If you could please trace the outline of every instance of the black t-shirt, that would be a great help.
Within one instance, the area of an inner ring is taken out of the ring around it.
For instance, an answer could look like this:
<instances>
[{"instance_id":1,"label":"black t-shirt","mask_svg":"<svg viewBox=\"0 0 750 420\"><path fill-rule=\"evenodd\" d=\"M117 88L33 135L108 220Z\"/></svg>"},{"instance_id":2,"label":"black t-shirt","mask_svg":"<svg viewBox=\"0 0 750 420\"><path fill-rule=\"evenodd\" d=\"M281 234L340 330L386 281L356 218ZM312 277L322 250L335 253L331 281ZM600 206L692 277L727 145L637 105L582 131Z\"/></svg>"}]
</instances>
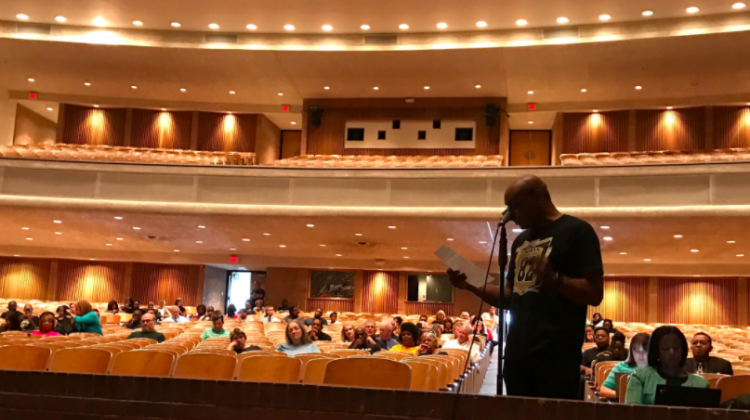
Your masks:
<instances>
[{"instance_id":1,"label":"black t-shirt","mask_svg":"<svg viewBox=\"0 0 750 420\"><path fill-rule=\"evenodd\" d=\"M0 318L5 319L7 320L12 314L16 313L20 313L21 312L16 310L10 311L10 310L5 312L0 315Z\"/></svg>"},{"instance_id":2,"label":"black t-shirt","mask_svg":"<svg viewBox=\"0 0 750 420\"><path fill-rule=\"evenodd\" d=\"M312 340L315 341L332 341L332 338L327 334L321 331L317 333L317 340Z\"/></svg>"},{"instance_id":3,"label":"black t-shirt","mask_svg":"<svg viewBox=\"0 0 750 420\"><path fill-rule=\"evenodd\" d=\"M601 280L603 268L599 241L595 231L587 222L568 215L563 215L556 220L542 227L526 230L517 237L512 246L512 255L508 271L508 280L512 281L513 291L510 308L512 316L507 339L506 359L523 359L532 358L543 352L553 352L561 357L581 357L580 348L584 338L587 306L574 303L555 291L541 291L539 282L530 272L529 259L534 256L543 257L547 255L553 268L567 277L580 278L593 275Z\"/></svg>"},{"instance_id":4,"label":"black t-shirt","mask_svg":"<svg viewBox=\"0 0 750 420\"><path fill-rule=\"evenodd\" d=\"M261 299L265 300L265 296L266 294L264 289L255 289L251 290L251 307L255 307L256 305L256 300ZM256 295L261 295L257 298Z\"/></svg>"},{"instance_id":5,"label":"black t-shirt","mask_svg":"<svg viewBox=\"0 0 750 420\"><path fill-rule=\"evenodd\" d=\"M598 348L594 347L583 351L582 356L581 365L591 369L592 362L597 359L597 355L601 352Z\"/></svg>"},{"instance_id":6,"label":"black t-shirt","mask_svg":"<svg viewBox=\"0 0 750 420\"><path fill-rule=\"evenodd\" d=\"M731 363L724 359L717 357L709 356L708 361L703 363L697 364L694 358L687 358L684 368L687 372L696 374L698 372L708 374L718 374L733 375L733 369Z\"/></svg>"}]
</instances>

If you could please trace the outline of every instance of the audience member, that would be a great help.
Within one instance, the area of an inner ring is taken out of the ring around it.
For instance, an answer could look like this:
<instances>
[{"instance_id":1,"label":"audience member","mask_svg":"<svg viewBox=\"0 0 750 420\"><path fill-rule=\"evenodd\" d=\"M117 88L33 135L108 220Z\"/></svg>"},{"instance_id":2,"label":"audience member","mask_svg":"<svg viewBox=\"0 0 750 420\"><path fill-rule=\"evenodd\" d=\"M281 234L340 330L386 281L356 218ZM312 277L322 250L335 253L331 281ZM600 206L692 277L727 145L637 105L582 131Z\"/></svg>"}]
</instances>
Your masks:
<instances>
[{"instance_id":1,"label":"audience member","mask_svg":"<svg viewBox=\"0 0 750 420\"><path fill-rule=\"evenodd\" d=\"M476 316L472 318L471 324L473 327L473 334L483 336L491 340L492 338L491 333L486 327L481 317Z\"/></svg>"},{"instance_id":2,"label":"audience member","mask_svg":"<svg viewBox=\"0 0 750 420\"><path fill-rule=\"evenodd\" d=\"M240 309L238 313L237 318L240 322L241 323L245 323L254 322L254 319L249 317L246 309L242 308L243 309Z\"/></svg>"},{"instance_id":3,"label":"audience member","mask_svg":"<svg viewBox=\"0 0 750 420\"><path fill-rule=\"evenodd\" d=\"M255 301L255 305L253 309L253 313L257 314L261 314L264 313L264 307L265 303L263 299L256 299Z\"/></svg>"},{"instance_id":4,"label":"audience member","mask_svg":"<svg viewBox=\"0 0 750 420\"><path fill-rule=\"evenodd\" d=\"M441 336L443 332L443 324L433 324L429 330L438 336Z\"/></svg>"},{"instance_id":5,"label":"audience member","mask_svg":"<svg viewBox=\"0 0 750 420\"><path fill-rule=\"evenodd\" d=\"M602 327L604 327L611 334L618 332L618 330L614 328L612 319L604 319L602 323Z\"/></svg>"},{"instance_id":6,"label":"audience member","mask_svg":"<svg viewBox=\"0 0 750 420\"><path fill-rule=\"evenodd\" d=\"M581 372L587 375L591 375L591 365L598 354L607 350L610 343L610 336L607 330L602 327L595 327L594 338L596 347L583 351L581 365Z\"/></svg>"},{"instance_id":7,"label":"audience member","mask_svg":"<svg viewBox=\"0 0 750 420\"><path fill-rule=\"evenodd\" d=\"M595 342L594 337L594 326L592 325L586 325L585 330L585 336L584 343L593 343Z\"/></svg>"},{"instance_id":8,"label":"audience member","mask_svg":"<svg viewBox=\"0 0 750 420\"><path fill-rule=\"evenodd\" d=\"M395 334L400 328L403 322L403 318L399 316L397 316L393 318L395 323L396 323L396 328L394 331Z\"/></svg>"},{"instance_id":9,"label":"audience member","mask_svg":"<svg viewBox=\"0 0 750 420\"><path fill-rule=\"evenodd\" d=\"M284 318L284 322L288 323L289 325L290 321L294 321L298 319L300 311L298 307L296 306L292 306L290 310L288 315Z\"/></svg>"},{"instance_id":10,"label":"audience member","mask_svg":"<svg viewBox=\"0 0 750 420\"><path fill-rule=\"evenodd\" d=\"M598 363L605 361L623 361L627 359L628 355L625 347L626 337L619 331L611 335L610 344L605 351L598 353L595 360Z\"/></svg>"},{"instance_id":11,"label":"audience member","mask_svg":"<svg viewBox=\"0 0 750 420\"><path fill-rule=\"evenodd\" d=\"M39 317L33 315L33 306L27 303L24 307L23 317L21 323L21 329L25 331L32 331L38 328L39 321Z\"/></svg>"},{"instance_id":12,"label":"audience member","mask_svg":"<svg viewBox=\"0 0 750 420\"><path fill-rule=\"evenodd\" d=\"M18 312L17 309L17 302L15 301L10 301L7 306L8 310L0 315L0 318L8 320L6 319L11 316L14 312Z\"/></svg>"},{"instance_id":13,"label":"audience member","mask_svg":"<svg viewBox=\"0 0 750 420\"><path fill-rule=\"evenodd\" d=\"M73 316L74 327L77 332L87 332L102 335L102 330L99 318L93 310L91 304L85 300L81 300L76 303L74 307L70 308Z\"/></svg>"},{"instance_id":14,"label":"audience member","mask_svg":"<svg viewBox=\"0 0 750 420\"><path fill-rule=\"evenodd\" d=\"M349 344L353 342L355 338L355 331L353 326L352 325L348 323L343 326L341 333L341 339L342 343L347 344Z\"/></svg>"},{"instance_id":15,"label":"audience member","mask_svg":"<svg viewBox=\"0 0 750 420\"><path fill-rule=\"evenodd\" d=\"M43 313L39 318L39 329L31 332L31 335L36 335L44 337L49 337L60 336L61 334L55 331L55 326L56 322L55 317L53 313L48 311Z\"/></svg>"},{"instance_id":16,"label":"audience member","mask_svg":"<svg viewBox=\"0 0 750 420\"><path fill-rule=\"evenodd\" d=\"M291 308L287 299L282 299L281 306L277 309L280 311L290 311Z\"/></svg>"},{"instance_id":17,"label":"audience member","mask_svg":"<svg viewBox=\"0 0 750 420\"><path fill-rule=\"evenodd\" d=\"M446 317L445 312L441 310L439 310L436 314L432 324L444 324Z\"/></svg>"},{"instance_id":18,"label":"audience member","mask_svg":"<svg viewBox=\"0 0 750 420\"><path fill-rule=\"evenodd\" d=\"M61 306L57 307L56 312L56 324L55 331L63 335L68 335L73 332L74 332L73 319L69 312L69 308L66 304Z\"/></svg>"},{"instance_id":19,"label":"audience member","mask_svg":"<svg viewBox=\"0 0 750 420\"><path fill-rule=\"evenodd\" d=\"M156 322L156 324L160 324L159 311L156 309L147 309L145 313L150 313L150 314L154 315Z\"/></svg>"},{"instance_id":20,"label":"audience member","mask_svg":"<svg viewBox=\"0 0 750 420\"><path fill-rule=\"evenodd\" d=\"M322 321L320 322L324 325L328 325L328 321L323 318L323 313L322 309L316 309L315 313L313 318L309 318L304 321L305 325L308 326L312 325L313 321L313 320L318 319Z\"/></svg>"},{"instance_id":21,"label":"audience member","mask_svg":"<svg viewBox=\"0 0 750 420\"><path fill-rule=\"evenodd\" d=\"M229 319L236 319L237 317L237 312L236 307L234 304L230 304L227 308L226 318ZM213 316L212 319L213 321Z\"/></svg>"},{"instance_id":22,"label":"audience member","mask_svg":"<svg viewBox=\"0 0 750 420\"><path fill-rule=\"evenodd\" d=\"M168 308L166 306L166 300L162 300L159 302L159 306L158 310L162 319L166 318L170 316L170 312Z\"/></svg>"},{"instance_id":23,"label":"audience member","mask_svg":"<svg viewBox=\"0 0 750 420\"><path fill-rule=\"evenodd\" d=\"M250 313L254 312L254 303L252 299L248 299L245 303L245 308L248 313Z\"/></svg>"},{"instance_id":24,"label":"audience member","mask_svg":"<svg viewBox=\"0 0 750 420\"><path fill-rule=\"evenodd\" d=\"M169 316L163 319L161 323L186 323L190 321L186 317L182 316L180 310L178 306L173 306L169 308L168 314Z\"/></svg>"},{"instance_id":25,"label":"audience member","mask_svg":"<svg viewBox=\"0 0 750 420\"><path fill-rule=\"evenodd\" d=\"M5 324L1 326L2 328L0 332L17 331L22 331L21 327L21 323L23 319L23 314L18 311L12 311L5 319Z\"/></svg>"},{"instance_id":26,"label":"audience member","mask_svg":"<svg viewBox=\"0 0 750 420\"><path fill-rule=\"evenodd\" d=\"M280 345L277 349L277 351L284 352L289 356L293 356L297 354L312 353L321 353L320 349L312 342L305 330L306 328L300 320L293 320L288 323L285 333L287 342Z\"/></svg>"},{"instance_id":27,"label":"audience member","mask_svg":"<svg viewBox=\"0 0 750 420\"><path fill-rule=\"evenodd\" d=\"M93 311L96 315L96 317L101 319L101 315L98 309L97 308L93 308Z\"/></svg>"},{"instance_id":28,"label":"audience member","mask_svg":"<svg viewBox=\"0 0 750 420\"><path fill-rule=\"evenodd\" d=\"M493 306L490 306L489 311L489 313L484 313L483 312L482 317L485 321L488 320L492 321L491 323L495 329L498 327L499 323L499 317L497 313L497 308Z\"/></svg>"},{"instance_id":29,"label":"audience member","mask_svg":"<svg viewBox=\"0 0 750 420\"><path fill-rule=\"evenodd\" d=\"M481 345L478 341L472 345L473 339L471 335L472 331L472 327L467 323L463 323L455 328L454 330L455 339L447 341L443 346L444 349L460 349L469 350L470 354L469 361L473 364L479 361Z\"/></svg>"},{"instance_id":30,"label":"audience member","mask_svg":"<svg viewBox=\"0 0 750 420\"><path fill-rule=\"evenodd\" d=\"M426 322L420 322L418 323L417 324L417 328L418 327L421 333L428 332L426 331L431 331L432 329L431 325Z\"/></svg>"},{"instance_id":31,"label":"audience member","mask_svg":"<svg viewBox=\"0 0 750 420\"><path fill-rule=\"evenodd\" d=\"M464 312L461 313L460 318L461 319L467 321L471 320L470 319L470 317L469 313L464 311Z\"/></svg>"},{"instance_id":32,"label":"audience member","mask_svg":"<svg viewBox=\"0 0 750 420\"><path fill-rule=\"evenodd\" d=\"M443 351L438 351L439 341L438 337L432 332L422 333L420 345L417 351L416 356L426 356L438 354L443 355L448 355L448 353Z\"/></svg>"},{"instance_id":33,"label":"audience member","mask_svg":"<svg viewBox=\"0 0 750 420\"><path fill-rule=\"evenodd\" d=\"M132 313L134 309L134 303L133 298L130 297L126 298L122 307L120 310L124 313L132 314Z\"/></svg>"},{"instance_id":34,"label":"audience member","mask_svg":"<svg viewBox=\"0 0 750 420\"><path fill-rule=\"evenodd\" d=\"M126 323L125 327L132 330L138 329L142 328L142 320L143 312L141 309L137 309L133 311L133 313L132 318Z\"/></svg>"},{"instance_id":35,"label":"audience member","mask_svg":"<svg viewBox=\"0 0 750 420\"><path fill-rule=\"evenodd\" d=\"M333 325L340 324L342 323L337 320L338 318L338 313L334 311L329 315L329 319L330 319L329 325Z\"/></svg>"},{"instance_id":36,"label":"audience member","mask_svg":"<svg viewBox=\"0 0 750 420\"><path fill-rule=\"evenodd\" d=\"M375 340L377 331L377 328L376 324L374 320L368 319L363 324L363 326L368 336L368 341L372 344L377 344Z\"/></svg>"},{"instance_id":37,"label":"audience member","mask_svg":"<svg viewBox=\"0 0 750 420\"><path fill-rule=\"evenodd\" d=\"M390 351L397 352L403 352L415 354L419 348L418 344L421 336L421 332L414 323L404 322L401 326L400 343L390 348Z\"/></svg>"},{"instance_id":38,"label":"audience member","mask_svg":"<svg viewBox=\"0 0 750 420\"><path fill-rule=\"evenodd\" d=\"M264 300L266 295L265 291L261 286L259 281L255 281L254 283L253 281L253 288L251 291L252 306L256 308L256 300L260 299Z\"/></svg>"},{"instance_id":39,"label":"audience member","mask_svg":"<svg viewBox=\"0 0 750 420\"><path fill-rule=\"evenodd\" d=\"M449 317L445 322L443 326L443 334L453 334L454 325L452 320Z\"/></svg>"},{"instance_id":40,"label":"audience member","mask_svg":"<svg viewBox=\"0 0 750 420\"><path fill-rule=\"evenodd\" d=\"M133 313L136 310L140 310L141 308L141 302L138 300L134 300L133 305Z\"/></svg>"},{"instance_id":41,"label":"audience member","mask_svg":"<svg viewBox=\"0 0 750 420\"><path fill-rule=\"evenodd\" d=\"M144 313L141 318L141 331L137 331L132 333L128 336L128 339L144 338L156 340L159 343L165 341L165 336L160 332L155 331L156 321L156 314L150 312Z\"/></svg>"},{"instance_id":42,"label":"audience member","mask_svg":"<svg viewBox=\"0 0 750 420\"><path fill-rule=\"evenodd\" d=\"M366 330L362 327L356 327L354 330L354 341L350 344L349 349L364 349L368 350L372 354L381 351L381 347L377 345L372 343L368 340L368 336Z\"/></svg>"},{"instance_id":43,"label":"audience member","mask_svg":"<svg viewBox=\"0 0 750 420\"><path fill-rule=\"evenodd\" d=\"M176 306L179 308L181 317L182 316L185 317L187 316L187 312L185 307L183 305L183 299L178 297L175 301L174 306Z\"/></svg>"},{"instance_id":44,"label":"audience member","mask_svg":"<svg viewBox=\"0 0 750 420\"><path fill-rule=\"evenodd\" d=\"M711 337L706 332L699 332L694 335L691 341L691 350L693 357L686 360L684 368L688 372L700 375L705 374L716 374L733 375L733 369L731 363L724 359L718 357L710 356L710 352L713 350Z\"/></svg>"},{"instance_id":45,"label":"audience member","mask_svg":"<svg viewBox=\"0 0 750 420\"><path fill-rule=\"evenodd\" d=\"M199 318L199 321L209 321L211 320L215 310L213 306L207 306L205 314Z\"/></svg>"},{"instance_id":46,"label":"audience member","mask_svg":"<svg viewBox=\"0 0 750 420\"><path fill-rule=\"evenodd\" d=\"M147 312L151 311L154 315L156 317L156 321L158 324L161 320L161 313L157 308L156 310L155 305L153 301L150 301L147 307Z\"/></svg>"},{"instance_id":47,"label":"audience member","mask_svg":"<svg viewBox=\"0 0 750 420\"><path fill-rule=\"evenodd\" d=\"M240 354L249 351L258 351L262 349L258 346L254 345L246 346L247 335L239 328L235 328L230 336L230 343L227 349L235 352L236 354Z\"/></svg>"},{"instance_id":48,"label":"audience member","mask_svg":"<svg viewBox=\"0 0 750 420\"><path fill-rule=\"evenodd\" d=\"M657 386L660 385L705 388L709 388L709 382L705 378L686 372L684 368L688 351L688 346L684 335L679 329L673 326L660 326L653 331L648 344L648 366L636 369L629 381L626 393L625 402L629 404L645 404L650 405L654 404Z\"/></svg>"},{"instance_id":49,"label":"audience member","mask_svg":"<svg viewBox=\"0 0 750 420\"><path fill-rule=\"evenodd\" d=\"M380 334L375 336L374 337L375 344L382 350L389 350L393 347L399 344L397 340L392 336L393 330L393 324L389 321L384 320L380 326Z\"/></svg>"},{"instance_id":50,"label":"audience member","mask_svg":"<svg viewBox=\"0 0 750 420\"><path fill-rule=\"evenodd\" d=\"M205 304L200 304L196 306L196 312L195 316L191 316L191 318L195 319L200 321L206 314L207 309Z\"/></svg>"},{"instance_id":51,"label":"audience member","mask_svg":"<svg viewBox=\"0 0 750 420\"><path fill-rule=\"evenodd\" d=\"M615 380L617 373L633 373L638 368L644 367L648 366L648 345L649 335L645 333L638 333L631 340L629 348L629 356L627 360L619 363L614 367L602 384L599 391L602 398L609 399L613 399L617 397Z\"/></svg>"},{"instance_id":52,"label":"audience member","mask_svg":"<svg viewBox=\"0 0 750 420\"><path fill-rule=\"evenodd\" d=\"M309 332L310 337L311 341L332 341L331 337L327 334L322 331L323 327L322 321L318 318L314 318L311 328Z\"/></svg>"},{"instance_id":53,"label":"audience member","mask_svg":"<svg viewBox=\"0 0 750 420\"><path fill-rule=\"evenodd\" d=\"M118 304L116 300L111 300L108 304L107 308L106 313L111 314L118 314L120 311Z\"/></svg>"},{"instance_id":54,"label":"audience member","mask_svg":"<svg viewBox=\"0 0 750 420\"><path fill-rule=\"evenodd\" d=\"M600 325L603 321L602 315L598 313L594 313L592 317L592 321L591 323L595 328L602 325Z\"/></svg>"},{"instance_id":55,"label":"audience member","mask_svg":"<svg viewBox=\"0 0 750 420\"><path fill-rule=\"evenodd\" d=\"M205 340L209 338L220 337L230 337L230 333L223 328L224 322L224 316L219 312L215 312L212 318L213 327L206 328L201 334L201 340Z\"/></svg>"},{"instance_id":56,"label":"audience member","mask_svg":"<svg viewBox=\"0 0 750 420\"><path fill-rule=\"evenodd\" d=\"M419 318L419 322L427 322L428 320L428 319L427 315L422 314Z\"/></svg>"},{"instance_id":57,"label":"audience member","mask_svg":"<svg viewBox=\"0 0 750 420\"><path fill-rule=\"evenodd\" d=\"M275 316L275 311L273 306L267 306L265 309L265 315L261 320L261 321L264 325L270 322L273 323L279 323L282 321Z\"/></svg>"}]
</instances>

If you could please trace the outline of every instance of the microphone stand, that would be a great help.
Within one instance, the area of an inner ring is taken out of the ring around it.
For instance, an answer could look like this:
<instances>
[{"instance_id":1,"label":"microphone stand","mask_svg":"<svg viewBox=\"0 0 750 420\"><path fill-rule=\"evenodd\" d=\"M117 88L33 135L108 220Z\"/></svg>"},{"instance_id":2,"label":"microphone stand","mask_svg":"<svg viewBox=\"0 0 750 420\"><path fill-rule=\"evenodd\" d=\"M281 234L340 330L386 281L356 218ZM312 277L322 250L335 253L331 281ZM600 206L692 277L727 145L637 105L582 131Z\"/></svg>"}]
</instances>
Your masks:
<instances>
[{"instance_id":1,"label":"microphone stand","mask_svg":"<svg viewBox=\"0 0 750 420\"><path fill-rule=\"evenodd\" d=\"M507 234L505 224L501 222L500 227L499 252L498 261L500 273L500 277L499 300L497 306L497 311L499 314L498 337L498 363L497 382L496 395L503 395L503 390L504 386L503 375L504 365L503 367L505 335L505 310L504 306L505 296L505 269L508 261L507 250Z\"/></svg>"}]
</instances>

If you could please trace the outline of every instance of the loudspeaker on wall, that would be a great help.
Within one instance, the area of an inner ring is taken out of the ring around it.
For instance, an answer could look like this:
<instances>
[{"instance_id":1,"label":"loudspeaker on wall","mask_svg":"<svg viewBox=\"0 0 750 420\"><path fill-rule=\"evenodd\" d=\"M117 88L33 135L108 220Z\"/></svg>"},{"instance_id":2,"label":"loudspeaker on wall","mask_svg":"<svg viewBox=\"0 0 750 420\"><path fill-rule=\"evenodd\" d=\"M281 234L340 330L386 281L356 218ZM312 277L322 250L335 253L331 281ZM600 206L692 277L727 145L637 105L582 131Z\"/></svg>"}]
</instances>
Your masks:
<instances>
[{"instance_id":1,"label":"loudspeaker on wall","mask_svg":"<svg viewBox=\"0 0 750 420\"><path fill-rule=\"evenodd\" d=\"M498 116L500 109L494 104L488 104L485 108L485 121L487 126L495 126L497 123Z\"/></svg>"},{"instance_id":2,"label":"loudspeaker on wall","mask_svg":"<svg viewBox=\"0 0 750 420\"><path fill-rule=\"evenodd\" d=\"M316 127L320 126L322 118L323 110L317 107L310 107L309 112L310 124Z\"/></svg>"}]
</instances>

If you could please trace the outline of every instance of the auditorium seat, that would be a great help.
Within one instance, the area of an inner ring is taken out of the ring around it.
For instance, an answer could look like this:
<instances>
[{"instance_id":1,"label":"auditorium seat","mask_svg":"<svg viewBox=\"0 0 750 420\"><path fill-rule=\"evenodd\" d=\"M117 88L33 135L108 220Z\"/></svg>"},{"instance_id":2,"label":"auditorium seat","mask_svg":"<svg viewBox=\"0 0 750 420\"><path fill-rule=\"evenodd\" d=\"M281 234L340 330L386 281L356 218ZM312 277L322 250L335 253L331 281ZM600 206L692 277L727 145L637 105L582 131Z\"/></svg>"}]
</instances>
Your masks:
<instances>
[{"instance_id":1,"label":"auditorium seat","mask_svg":"<svg viewBox=\"0 0 750 420\"><path fill-rule=\"evenodd\" d=\"M102 374L106 373L112 358L112 353L106 349L88 348L74 348L72 349L65 349L59 350L53 353L50 361L49 371L55 372Z\"/></svg>"},{"instance_id":2,"label":"auditorium seat","mask_svg":"<svg viewBox=\"0 0 750 420\"><path fill-rule=\"evenodd\" d=\"M407 364L422 363L434 367L437 373L435 386L439 389L445 388L451 385L454 381L452 377L452 369L447 362L423 356L424 357L413 357L403 360L402 362Z\"/></svg>"},{"instance_id":3,"label":"auditorium seat","mask_svg":"<svg viewBox=\"0 0 750 420\"><path fill-rule=\"evenodd\" d=\"M13 345L5 345L0 348L0 370L13 370L36 371L42 371L46 368L49 358L52 353L51 349L37 346Z\"/></svg>"},{"instance_id":4,"label":"auditorium seat","mask_svg":"<svg viewBox=\"0 0 750 420\"><path fill-rule=\"evenodd\" d=\"M172 376L178 378L204 379L221 380L231 380L233 375L237 361L233 356L205 353L188 353L179 357L173 372Z\"/></svg>"},{"instance_id":5,"label":"auditorium seat","mask_svg":"<svg viewBox=\"0 0 750 420\"><path fill-rule=\"evenodd\" d=\"M742 375L740 376L734 376L722 378L718 380L716 387L722 391L721 400L726 401L745 394L750 394L750 375Z\"/></svg>"},{"instance_id":6,"label":"auditorium seat","mask_svg":"<svg viewBox=\"0 0 750 420\"><path fill-rule=\"evenodd\" d=\"M351 155L345 156L335 155L303 155L285 159L278 160L265 165L276 167L338 168L468 168L491 167L502 167L503 156L499 155L432 156L405 156Z\"/></svg>"},{"instance_id":7,"label":"auditorium seat","mask_svg":"<svg viewBox=\"0 0 750 420\"><path fill-rule=\"evenodd\" d=\"M298 359L287 357L278 357L265 355L261 357L249 357L242 360L239 365L235 378L241 381L263 382L284 383L299 383L300 373L302 365L302 361Z\"/></svg>"},{"instance_id":8,"label":"auditorium seat","mask_svg":"<svg viewBox=\"0 0 750 420\"><path fill-rule=\"evenodd\" d=\"M731 162L750 161L750 148L728 148L730 149L675 151L639 151L627 152L560 154L560 161L563 166L599 166L622 165L642 165L688 163Z\"/></svg>"},{"instance_id":9,"label":"auditorium seat","mask_svg":"<svg viewBox=\"0 0 750 420\"><path fill-rule=\"evenodd\" d=\"M109 370L110 374L117 375L140 376L151 376L164 377L169 376L177 356L167 353L146 349L144 350L125 352L116 355Z\"/></svg>"},{"instance_id":10,"label":"auditorium seat","mask_svg":"<svg viewBox=\"0 0 750 420\"><path fill-rule=\"evenodd\" d=\"M439 390L438 379L438 368L428 363L423 362L416 359L409 359L403 362L411 368L410 390L431 391L435 391Z\"/></svg>"},{"instance_id":11,"label":"auditorium seat","mask_svg":"<svg viewBox=\"0 0 750 420\"><path fill-rule=\"evenodd\" d=\"M411 379L411 370L408 365L391 360L376 358L347 358L330 361L326 367L323 383L325 385L390 389L409 389Z\"/></svg>"},{"instance_id":12,"label":"auditorium seat","mask_svg":"<svg viewBox=\"0 0 750 420\"><path fill-rule=\"evenodd\" d=\"M336 359L320 357L308 361L305 368L305 372L303 378L303 383L308 384L320 385L324 383L325 374L327 366L331 361Z\"/></svg>"}]
</instances>

